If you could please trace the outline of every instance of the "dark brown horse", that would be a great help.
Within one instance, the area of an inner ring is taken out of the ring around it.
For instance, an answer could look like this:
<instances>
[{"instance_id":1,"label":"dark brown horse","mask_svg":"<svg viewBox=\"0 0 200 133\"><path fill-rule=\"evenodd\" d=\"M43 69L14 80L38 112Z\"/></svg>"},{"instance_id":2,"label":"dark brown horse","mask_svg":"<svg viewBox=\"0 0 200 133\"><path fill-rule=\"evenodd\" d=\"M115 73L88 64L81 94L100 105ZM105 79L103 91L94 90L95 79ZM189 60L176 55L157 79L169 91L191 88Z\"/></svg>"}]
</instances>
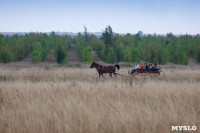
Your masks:
<instances>
[{"instance_id":1,"label":"dark brown horse","mask_svg":"<svg viewBox=\"0 0 200 133\"><path fill-rule=\"evenodd\" d=\"M92 68L96 68L99 74L99 79L101 75L103 77L104 77L103 74L106 73L110 73L110 77L112 77L112 74L114 74L116 78L116 67L119 71L120 67L118 64L117 64L113 66L104 66L99 64L95 62L92 62L91 66L89 67Z\"/></svg>"}]
</instances>

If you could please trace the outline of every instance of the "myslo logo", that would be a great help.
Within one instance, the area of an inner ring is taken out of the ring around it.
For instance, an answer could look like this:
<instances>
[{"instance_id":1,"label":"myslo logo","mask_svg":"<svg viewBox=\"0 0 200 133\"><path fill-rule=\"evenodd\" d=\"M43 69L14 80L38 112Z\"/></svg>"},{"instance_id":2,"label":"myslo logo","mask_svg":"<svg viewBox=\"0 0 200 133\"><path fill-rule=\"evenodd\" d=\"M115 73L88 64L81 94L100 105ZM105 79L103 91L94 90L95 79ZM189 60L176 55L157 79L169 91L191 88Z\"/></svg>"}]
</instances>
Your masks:
<instances>
[{"instance_id":1,"label":"myslo logo","mask_svg":"<svg viewBox=\"0 0 200 133\"><path fill-rule=\"evenodd\" d=\"M171 130L174 131L196 131L197 129L197 127L195 126L171 126Z\"/></svg>"}]
</instances>

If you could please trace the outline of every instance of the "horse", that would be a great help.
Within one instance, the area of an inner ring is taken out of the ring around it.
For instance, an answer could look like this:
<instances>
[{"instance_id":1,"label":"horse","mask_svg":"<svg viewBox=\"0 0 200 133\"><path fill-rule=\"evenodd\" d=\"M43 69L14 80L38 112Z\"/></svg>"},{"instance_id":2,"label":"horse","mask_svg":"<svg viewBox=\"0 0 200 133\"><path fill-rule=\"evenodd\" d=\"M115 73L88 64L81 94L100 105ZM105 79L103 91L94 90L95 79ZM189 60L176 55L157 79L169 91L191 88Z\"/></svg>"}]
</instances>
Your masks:
<instances>
[{"instance_id":1,"label":"horse","mask_svg":"<svg viewBox=\"0 0 200 133\"><path fill-rule=\"evenodd\" d=\"M104 73L110 73L110 77L112 77L112 72L115 76L116 78L116 72L115 74L116 70L116 67L119 71L120 67L118 64L117 64L113 66L104 66L99 64L95 62L92 62L91 66L89 67L92 68L96 68L99 74L99 79L101 75L103 77L104 77L103 74Z\"/></svg>"}]
</instances>

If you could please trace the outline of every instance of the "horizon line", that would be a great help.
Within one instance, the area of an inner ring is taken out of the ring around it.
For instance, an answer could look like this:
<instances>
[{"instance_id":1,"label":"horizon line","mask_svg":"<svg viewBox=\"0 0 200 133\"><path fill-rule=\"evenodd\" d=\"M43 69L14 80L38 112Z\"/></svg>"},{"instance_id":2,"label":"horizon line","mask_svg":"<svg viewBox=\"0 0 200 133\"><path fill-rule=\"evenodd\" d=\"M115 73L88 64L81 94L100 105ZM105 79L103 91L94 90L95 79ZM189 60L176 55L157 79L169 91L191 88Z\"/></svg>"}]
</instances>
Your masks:
<instances>
[{"instance_id":1,"label":"horizon line","mask_svg":"<svg viewBox=\"0 0 200 133\"><path fill-rule=\"evenodd\" d=\"M51 30L53 31L16 31L18 32L14 31L0 31L0 33L49 33L53 32L58 33L72 33L76 34L80 33L84 33L84 31L80 32L65 31L57 31ZM200 33L192 34L186 33L182 33L176 34L172 32L162 33L155 33L157 32L153 33L145 33L141 31L139 31L135 33L125 32L127 33L118 32L114 32L112 33L121 34L139 34L137 33L142 32L143 35L154 35L152 34L161 35L165 35L169 34L178 35L199 35ZM97 31L95 32L87 32L90 33L103 33L103 31Z\"/></svg>"}]
</instances>

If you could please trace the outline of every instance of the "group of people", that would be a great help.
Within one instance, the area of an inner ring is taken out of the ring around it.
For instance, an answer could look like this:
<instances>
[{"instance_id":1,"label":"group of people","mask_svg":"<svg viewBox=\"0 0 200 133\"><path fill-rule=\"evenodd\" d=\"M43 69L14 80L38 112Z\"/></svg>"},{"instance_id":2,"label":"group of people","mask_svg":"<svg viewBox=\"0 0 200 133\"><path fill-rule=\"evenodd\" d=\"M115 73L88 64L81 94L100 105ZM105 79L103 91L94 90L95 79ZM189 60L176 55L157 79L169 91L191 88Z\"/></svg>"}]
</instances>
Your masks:
<instances>
[{"instance_id":1,"label":"group of people","mask_svg":"<svg viewBox=\"0 0 200 133\"><path fill-rule=\"evenodd\" d=\"M141 67L140 65L136 63L134 67L134 69L153 69L157 68L157 64L155 62L154 65L145 63L146 64L141 64Z\"/></svg>"},{"instance_id":2,"label":"group of people","mask_svg":"<svg viewBox=\"0 0 200 133\"><path fill-rule=\"evenodd\" d=\"M140 65L136 63L133 70L131 72L132 74L138 69L150 72L150 71L154 71L157 70L157 65L155 62L154 65L145 63L146 64L142 64Z\"/></svg>"}]
</instances>

